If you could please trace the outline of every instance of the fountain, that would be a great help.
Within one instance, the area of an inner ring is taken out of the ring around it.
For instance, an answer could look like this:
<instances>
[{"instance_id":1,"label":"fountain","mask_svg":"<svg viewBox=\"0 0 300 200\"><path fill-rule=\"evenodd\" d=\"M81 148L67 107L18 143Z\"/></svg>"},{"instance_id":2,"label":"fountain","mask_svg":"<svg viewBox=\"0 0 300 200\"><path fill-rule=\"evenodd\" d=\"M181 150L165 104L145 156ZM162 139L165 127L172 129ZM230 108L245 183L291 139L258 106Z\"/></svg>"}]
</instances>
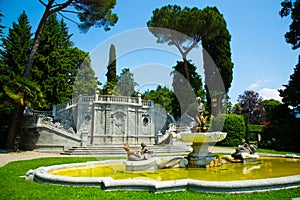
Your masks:
<instances>
[{"instance_id":1,"label":"fountain","mask_svg":"<svg viewBox=\"0 0 300 200\"><path fill-rule=\"evenodd\" d=\"M67 185L99 186L106 190L146 190L156 192L185 190L190 189L198 191L207 192L247 193L255 191L266 191L276 189L299 187L300 183L300 157L296 156L287 158L259 158L255 152L257 146L248 146L243 140L242 143L230 157L218 157L209 152L209 147L219 141L224 140L227 134L222 132L209 132L205 125L207 120L203 115L203 105L201 105L201 99L197 98L198 106L195 116L195 120L197 124L191 127L190 131L183 131L174 136L179 141L192 143L193 150L185 157L181 156L171 157L158 157L145 143L141 143L141 149L137 151L131 149L129 145L125 144L124 149L127 153L127 160L110 160L82 163L78 163L41 167L37 169L28 171L26 175L26 179L32 179L38 182ZM250 166L247 162L251 162Z\"/></svg>"},{"instance_id":2,"label":"fountain","mask_svg":"<svg viewBox=\"0 0 300 200\"><path fill-rule=\"evenodd\" d=\"M177 134L176 138L184 142L192 142L192 152L188 154L188 167L201 167L216 166L220 164L220 160L216 159L216 156L209 152L209 146L214 144L217 142L221 141L226 138L227 133L221 132L208 132L208 128L206 126L206 121L207 117L204 117L204 111L205 109L200 97L197 97L196 100L197 107L194 108L195 112L194 120L197 123L193 125L190 131L185 132L181 132Z\"/></svg>"}]
</instances>

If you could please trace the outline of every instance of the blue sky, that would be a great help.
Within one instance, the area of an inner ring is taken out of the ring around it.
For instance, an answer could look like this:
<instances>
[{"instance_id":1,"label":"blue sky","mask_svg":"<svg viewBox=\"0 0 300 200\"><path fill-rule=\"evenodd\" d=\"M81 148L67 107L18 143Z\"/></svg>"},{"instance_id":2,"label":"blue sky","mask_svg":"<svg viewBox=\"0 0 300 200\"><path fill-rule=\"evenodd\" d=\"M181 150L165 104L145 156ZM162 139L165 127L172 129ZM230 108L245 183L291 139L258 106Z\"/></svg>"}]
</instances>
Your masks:
<instances>
[{"instance_id":1,"label":"blue sky","mask_svg":"<svg viewBox=\"0 0 300 200\"><path fill-rule=\"evenodd\" d=\"M98 57L108 57L108 50L103 49L103 44L111 42L116 37L121 36L125 41L124 32L142 28L146 29L146 23L150 18L154 9L170 4L176 4L182 6L194 7L203 8L207 6L216 6L223 15L232 38L231 42L232 60L234 64L234 78L229 93L232 101L235 102L240 94L247 90L253 90L259 93L264 99L273 98L278 98L277 90L287 83L297 62L299 50L291 50L291 46L285 42L284 35L288 28L291 21L290 18L281 18L278 14L281 8L280 4L281 0L184 0L167 1L163 0L118 0L114 11L119 17L118 23L113 27L111 31L106 32L102 29L91 28L86 34L80 33L75 24L66 21L69 28L69 33L73 34L72 40L76 46L83 50L91 53L96 52ZM119 72L123 67L137 68L139 72L150 76L151 72L145 71L149 65L162 66L166 72L161 79L169 79L168 74L168 70L181 58L175 53L157 50L153 51L147 49L143 51L135 50L126 53L118 58L117 63ZM7 27L11 27L12 22L16 22L22 10L26 11L34 31L41 16L44 8L37 0L0 0L0 8L5 17L2 20L2 24ZM102 63L94 63L97 73L100 78L103 74L103 67L107 64L107 60L102 59ZM140 84L144 87L151 85L151 81ZM116 46L117 52L122 51ZM98 65L102 65L99 70L97 70ZM140 81L144 81L137 78Z\"/></svg>"}]
</instances>

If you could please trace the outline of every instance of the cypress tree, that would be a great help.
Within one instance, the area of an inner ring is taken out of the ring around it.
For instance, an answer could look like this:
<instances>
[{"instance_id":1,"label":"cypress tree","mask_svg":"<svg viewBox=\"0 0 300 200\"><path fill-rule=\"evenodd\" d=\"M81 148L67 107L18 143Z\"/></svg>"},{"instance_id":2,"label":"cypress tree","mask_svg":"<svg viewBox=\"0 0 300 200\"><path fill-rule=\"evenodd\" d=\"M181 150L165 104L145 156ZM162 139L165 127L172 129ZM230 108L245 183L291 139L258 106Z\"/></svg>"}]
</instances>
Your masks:
<instances>
[{"instance_id":1,"label":"cypress tree","mask_svg":"<svg viewBox=\"0 0 300 200\"><path fill-rule=\"evenodd\" d=\"M112 44L110 47L109 56L109 60L107 70L107 75L106 73L107 78L107 82L105 88L105 92L108 94L112 94L115 87L117 83L116 66L116 53L115 46Z\"/></svg>"}]
</instances>

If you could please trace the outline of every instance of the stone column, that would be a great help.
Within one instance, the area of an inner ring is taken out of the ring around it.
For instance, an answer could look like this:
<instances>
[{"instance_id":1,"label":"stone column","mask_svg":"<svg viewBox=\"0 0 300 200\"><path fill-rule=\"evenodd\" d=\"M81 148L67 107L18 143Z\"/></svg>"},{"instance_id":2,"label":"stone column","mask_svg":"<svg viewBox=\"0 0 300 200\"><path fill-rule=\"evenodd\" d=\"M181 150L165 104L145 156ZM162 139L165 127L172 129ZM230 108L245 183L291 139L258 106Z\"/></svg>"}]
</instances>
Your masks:
<instances>
[{"instance_id":1,"label":"stone column","mask_svg":"<svg viewBox=\"0 0 300 200\"><path fill-rule=\"evenodd\" d=\"M84 129L81 134L81 147L86 147L87 145L88 135L88 131L85 129Z\"/></svg>"},{"instance_id":2,"label":"stone column","mask_svg":"<svg viewBox=\"0 0 300 200\"><path fill-rule=\"evenodd\" d=\"M142 105L142 100L140 91L139 90L137 94L138 98L138 104L141 105Z\"/></svg>"}]
</instances>

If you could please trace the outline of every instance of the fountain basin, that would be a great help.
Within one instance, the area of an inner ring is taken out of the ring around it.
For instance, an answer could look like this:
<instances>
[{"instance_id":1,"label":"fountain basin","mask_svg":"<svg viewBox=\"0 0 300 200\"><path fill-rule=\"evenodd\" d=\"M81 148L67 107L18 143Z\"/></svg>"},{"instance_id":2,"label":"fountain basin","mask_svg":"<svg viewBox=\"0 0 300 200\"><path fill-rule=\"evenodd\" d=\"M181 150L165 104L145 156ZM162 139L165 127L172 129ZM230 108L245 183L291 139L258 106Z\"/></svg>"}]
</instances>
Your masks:
<instances>
[{"instance_id":1,"label":"fountain basin","mask_svg":"<svg viewBox=\"0 0 300 200\"><path fill-rule=\"evenodd\" d=\"M192 142L192 152L188 154L188 167L195 168L201 168L211 166L215 166L221 164L216 160L216 156L209 152L209 146L213 145L217 142L221 141L226 138L227 133L221 132L202 132L190 133L182 132L177 135L177 139L178 139L184 142Z\"/></svg>"},{"instance_id":2,"label":"fountain basin","mask_svg":"<svg viewBox=\"0 0 300 200\"><path fill-rule=\"evenodd\" d=\"M112 160L81 163L77 163L44 167L29 171L26 175L39 182L66 185L98 186L106 190L146 190L155 192L185 190L190 189L205 192L221 192L238 193L270 190L296 187L300 187L300 168L299 170L300 159L274 158L259 158L258 163L244 164L239 163L231 164L225 164L220 167L207 169L205 168L190 169L184 168L175 168L160 170L150 170L135 172L125 172L124 160ZM100 172L93 170L100 166ZM239 176L230 177L230 174L236 174ZM87 177L89 175L92 177Z\"/></svg>"}]
</instances>

